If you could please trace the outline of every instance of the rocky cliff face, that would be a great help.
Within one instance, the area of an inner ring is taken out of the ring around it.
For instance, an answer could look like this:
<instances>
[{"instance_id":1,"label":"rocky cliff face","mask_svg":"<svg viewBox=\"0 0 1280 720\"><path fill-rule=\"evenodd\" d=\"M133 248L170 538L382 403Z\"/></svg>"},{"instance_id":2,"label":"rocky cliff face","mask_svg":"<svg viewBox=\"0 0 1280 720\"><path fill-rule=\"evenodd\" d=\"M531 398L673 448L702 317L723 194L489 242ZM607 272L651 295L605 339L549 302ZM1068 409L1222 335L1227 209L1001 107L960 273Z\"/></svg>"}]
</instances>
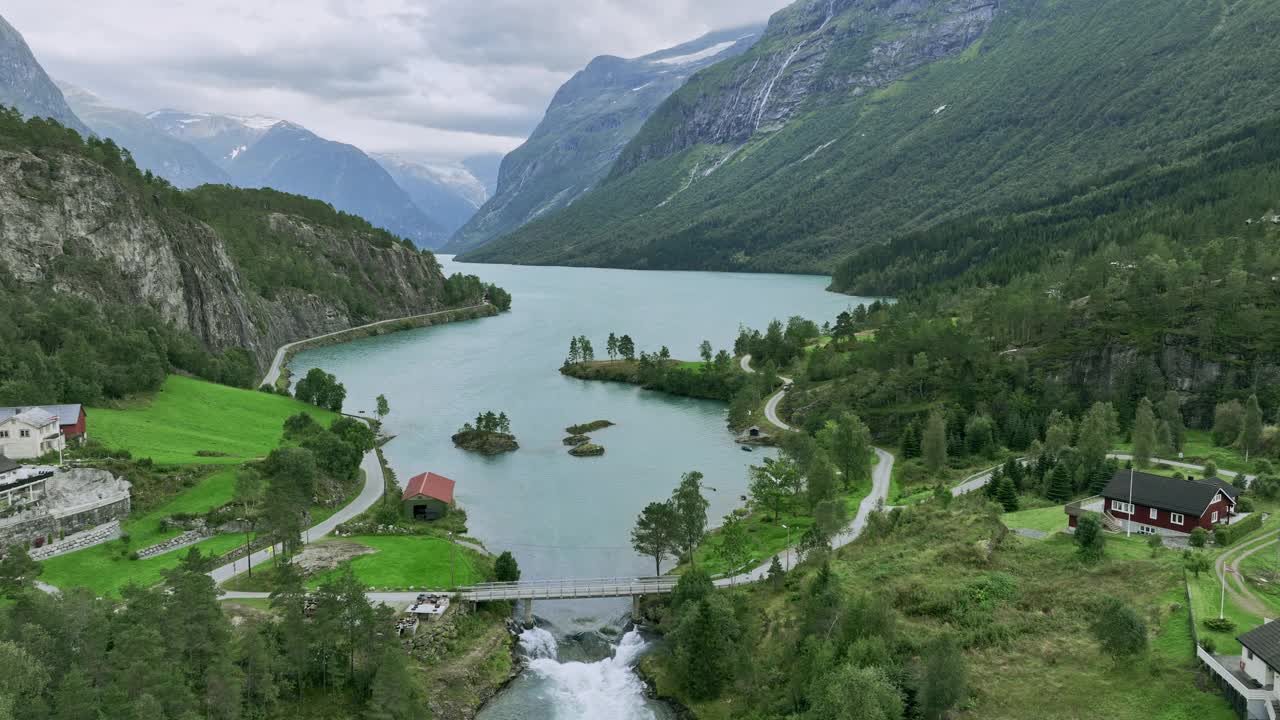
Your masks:
<instances>
[{"instance_id":1,"label":"rocky cliff face","mask_svg":"<svg viewBox=\"0 0 1280 720\"><path fill-rule=\"evenodd\" d=\"M772 17L764 38L751 51L694 82L671 98L655 115L655 119L623 152L611 174L624 175L644 163L666 157L698 144L741 146L755 135L781 130L803 107L843 101L889 85L923 65L959 54L984 36L999 9L997 0L808 0L791 6Z\"/></svg>"},{"instance_id":2,"label":"rocky cliff face","mask_svg":"<svg viewBox=\"0 0 1280 720\"><path fill-rule=\"evenodd\" d=\"M712 33L679 46L633 60L609 56L597 57L558 90L543 119L526 143L503 159L495 196L455 235L445 249L453 253L475 249L533 219L567 206L605 177L614 161L657 107L699 70L747 51L760 37L760 27L746 27Z\"/></svg>"},{"instance_id":3,"label":"rocky cliff face","mask_svg":"<svg viewBox=\"0 0 1280 720\"><path fill-rule=\"evenodd\" d=\"M149 306L176 327L187 329L213 350L245 346L265 365L282 343L350 327L352 311L340 300L285 287L267 298L249 286L223 239L211 227L173 210L153 207L104 168L80 156L56 153L43 157L24 151L0 150L0 262L19 282L78 295L96 301ZM391 318L442 308L443 278L434 257L394 243L379 245L358 232L325 227L294 217L273 213L265 218L273 233L288 237L300 251L324 260L335 272L340 267L351 284L370 291L374 305L363 310L376 318Z\"/></svg>"},{"instance_id":4,"label":"rocky cliff face","mask_svg":"<svg viewBox=\"0 0 1280 720\"><path fill-rule=\"evenodd\" d=\"M20 33L0 16L0 105L15 107L26 117L40 117L51 118L66 126L74 129L87 138L90 134L88 129L68 106L61 92L39 64Z\"/></svg>"}]
</instances>

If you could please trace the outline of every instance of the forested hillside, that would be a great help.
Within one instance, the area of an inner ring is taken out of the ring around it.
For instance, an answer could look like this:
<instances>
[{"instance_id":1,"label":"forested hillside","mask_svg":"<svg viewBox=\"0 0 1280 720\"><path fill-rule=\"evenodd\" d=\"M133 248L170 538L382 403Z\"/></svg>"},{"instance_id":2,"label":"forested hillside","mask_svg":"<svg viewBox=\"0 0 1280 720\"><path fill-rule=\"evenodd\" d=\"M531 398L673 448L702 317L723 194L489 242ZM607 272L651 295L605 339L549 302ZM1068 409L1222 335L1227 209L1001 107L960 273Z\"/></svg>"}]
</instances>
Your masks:
<instances>
[{"instance_id":1,"label":"forested hillside","mask_svg":"<svg viewBox=\"0 0 1280 720\"><path fill-rule=\"evenodd\" d=\"M177 369L229 384L249 386L280 344L373 321L481 302L486 288L474 278L447 283L433 254L320 202L268 190L241 190L215 185L185 193L135 166L130 156L111 141L88 139L49 120L24 120L11 109L0 113L0 301L17 311L0 315L0 404L68 401L92 403L158 387L166 372Z\"/></svg>"},{"instance_id":2,"label":"forested hillside","mask_svg":"<svg viewBox=\"0 0 1280 720\"><path fill-rule=\"evenodd\" d=\"M805 0L775 15L761 41L747 53L701 72L657 110L620 158L609 181L565 209L465 257L471 260L651 268L828 271L855 248L1018 203L1043 202L1087 181L1141 163L1172 161L1207 141L1280 113L1280 88L1271 80L1280 68L1273 40L1280 32L1280 7L1272 3L1148 0L1120 3L1086 0L1069 3L956 1L886 3L861 0Z\"/></svg>"}]
</instances>

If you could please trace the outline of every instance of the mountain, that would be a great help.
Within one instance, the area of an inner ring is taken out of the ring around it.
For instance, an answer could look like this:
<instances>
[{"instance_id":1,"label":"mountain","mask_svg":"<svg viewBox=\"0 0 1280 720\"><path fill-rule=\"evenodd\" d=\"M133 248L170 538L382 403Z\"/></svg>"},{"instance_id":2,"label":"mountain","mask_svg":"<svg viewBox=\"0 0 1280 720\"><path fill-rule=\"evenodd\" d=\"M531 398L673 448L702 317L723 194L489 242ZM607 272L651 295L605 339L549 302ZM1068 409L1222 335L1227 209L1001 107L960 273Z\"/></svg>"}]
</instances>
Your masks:
<instances>
[{"instance_id":1,"label":"mountain","mask_svg":"<svg viewBox=\"0 0 1280 720\"><path fill-rule=\"evenodd\" d=\"M464 164L432 163L394 154L372 154L373 159L385 169L416 205L441 227L444 233L451 235L464 225L489 197L489 191L483 181L475 176Z\"/></svg>"},{"instance_id":2,"label":"mountain","mask_svg":"<svg viewBox=\"0 0 1280 720\"><path fill-rule=\"evenodd\" d=\"M652 268L830 272L851 250L1012 202L1033 202L1133 163L1175 157L1201 140L1280 112L1280 58L1273 41L1280 32L1280 4L1251 2L1207 4L1193 0L1135 0L1127 3L964 0L802 0L773 15L763 37L750 51L698 73L655 112L623 151L606 181L566 210L547 216L468 256L466 260Z\"/></svg>"},{"instance_id":3,"label":"mountain","mask_svg":"<svg viewBox=\"0 0 1280 720\"><path fill-rule=\"evenodd\" d=\"M468 157L462 160L462 165L485 186L487 193L490 197L496 193L501 164L504 155L495 153Z\"/></svg>"},{"instance_id":4,"label":"mountain","mask_svg":"<svg viewBox=\"0 0 1280 720\"><path fill-rule=\"evenodd\" d=\"M321 200L408 239L423 247L437 247L448 237L443 228L420 209L382 166L356 147L324 139L299 125L269 117L229 115L160 110L146 117L170 135L191 144L228 173L234 185L253 188L268 187Z\"/></svg>"},{"instance_id":5,"label":"mountain","mask_svg":"<svg viewBox=\"0 0 1280 720\"><path fill-rule=\"evenodd\" d=\"M659 105L699 70L747 51L760 36L761 27L749 27L715 32L679 46L634 59L603 56L595 58L557 91L543 119L527 141L502 160L496 193L464 228L451 239L445 251L462 252L475 249L535 219L568 206L602 180L619 154Z\"/></svg>"},{"instance_id":6,"label":"mountain","mask_svg":"<svg viewBox=\"0 0 1280 720\"><path fill-rule=\"evenodd\" d=\"M64 126L74 129L86 138L90 135L89 129L76 115L68 105L62 93L37 61L21 34L2 17L0 17L0 105L14 107L25 117L42 117L54 119Z\"/></svg>"},{"instance_id":7,"label":"mountain","mask_svg":"<svg viewBox=\"0 0 1280 720\"><path fill-rule=\"evenodd\" d=\"M128 149L139 168L150 171L180 188L190 188L205 184L229 184L231 180L227 172L210 160L193 145L171 136L144 115L127 110L109 106L102 99L87 91L65 83L57 84L71 108L97 135L114 140L117 144Z\"/></svg>"},{"instance_id":8,"label":"mountain","mask_svg":"<svg viewBox=\"0 0 1280 720\"><path fill-rule=\"evenodd\" d=\"M143 327L138 334L124 333L97 348L75 346L78 353L114 366L123 362L119 383L131 383L127 360L138 353L148 353L173 332L186 333L192 341L159 353L193 373L199 371L198 349L220 352L242 351L261 369L284 343L374 321L475 303L485 290L478 285L446 281L434 256L358 217L338 212L322 202L281 192L208 185L186 192L152 179L107 153L104 145L67 142L66 131L57 126L29 127L15 117L0 114L0 267L0 304L36 308L30 317L0 319L0 337L10 342L27 334L28 325L47 322L50 302L75 316L100 314L98 326L111 327L136 317ZM29 381L35 385L46 384L54 374L46 370ZM101 370L85 361L85 374ZM96 392L118 397L108 386ZM67 333L54 346L74 336Z\"/></svg>"}]
</instances>

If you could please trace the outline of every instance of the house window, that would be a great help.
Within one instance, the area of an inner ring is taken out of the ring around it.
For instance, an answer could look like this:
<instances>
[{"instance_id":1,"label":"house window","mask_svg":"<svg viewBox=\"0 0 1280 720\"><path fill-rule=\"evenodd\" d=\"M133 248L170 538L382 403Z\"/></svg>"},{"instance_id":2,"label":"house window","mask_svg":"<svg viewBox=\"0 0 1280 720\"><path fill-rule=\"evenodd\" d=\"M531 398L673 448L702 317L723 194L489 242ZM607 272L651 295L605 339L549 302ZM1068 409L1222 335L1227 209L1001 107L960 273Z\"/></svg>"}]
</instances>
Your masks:
<instances>
[{"instance_id":1,"label":"house window","mask_svg":"<svg viewBox=\"0 0 1280 720\"><path fill-rule=\"evenodd\" d=\"M1155 508L1149 508L1149 515L1150 519L1158 519L1158 510Z\"/></svg>"},{"instance_id":2,"label":"house window","mask_svg":"<svg viewBox=\"0 0 1280 720\"><path fill-rule=\"evenodd\" d=\"M1245 648L1246 659L1248 660L1252 660L1253 659L1253 655L1251 651L1247 648Z\"/></svg>"},{"instance_id":3,"label":"house window","mask_svg":"<svg viewBox=\"0 0 1280 720\"><path fill-rule=\"evenodd\" d=\"M1132 515L1134 511L1134 507L1132 503L1123 502L1118 500L1112 500L1111 506L1114 511Z\"/></svg>"},{"instance_id":4,"label":"house window","mask_svg":"<svg viewBox=\"0 0 1280 720\"><path fill-rule=\"evenodd\" d=\"M1185 519L1183 514L1175 513L1170 513L1170 519L1171 523L1175 525L1183 525Z\"/></svg>"},{"instance_id":5,"label":"house window","mask_svg":"<svg viewBox=\"0 0 1280 720\"><path fill-rule=\"evenodd\" d=\"M4 431L0 431L0 439L5 439L9 438L9 431L5 430Z\"/></svg>"},{"instance_id":6,"label":"house window","mask_svg":"<svg viewBox=\"0 0 1280 720\"><path fill-rule=\"evenodd\" d=\"M1213 523L1217 523L1219 519L1219 512L1215 510L1212 514L1212 518L1211 519Z\"/></svg>"},{"instance_id":7,"label":"house window","mask_svg":"<svg viewBox=\"0 0 1280 720\"><path fill-rule=\"evenodd\" d=\"M23 438L29 438L30 436L30 431L28 430L20 430L20 437Z\"/></svg>"}]
</instances>

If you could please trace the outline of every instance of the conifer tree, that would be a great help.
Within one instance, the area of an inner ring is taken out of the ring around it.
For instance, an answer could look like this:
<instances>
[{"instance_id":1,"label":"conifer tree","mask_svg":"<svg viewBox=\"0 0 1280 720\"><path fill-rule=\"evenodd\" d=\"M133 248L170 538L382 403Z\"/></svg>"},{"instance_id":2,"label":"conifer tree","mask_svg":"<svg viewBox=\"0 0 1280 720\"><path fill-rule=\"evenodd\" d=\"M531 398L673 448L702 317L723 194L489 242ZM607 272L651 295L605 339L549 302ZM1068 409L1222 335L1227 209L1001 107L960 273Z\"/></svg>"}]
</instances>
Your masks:
<instances>
[{"instance_id":1,"label":"conifer tree","mask_svg":"<svg viewBox=\"0 0 1280 720\"><path fill-rule=\"evenodd\" d=\"M935 410L930 415L925 428L921 442L921 448L926 467L932 472L937 473L945 466L947 459L947 445L946 422L941 412Z\"/></svg>"},{"instance_id":2,"label":"conifer tree","mask_svg":"<svg viewBox=\"0 0 1280 720\"><path fill-rule=\"evenodd\" d=\"M1046 494L1047 499L1057 502L1065 502L1070 499L1073 493L1073 482L1068 468L1065 463L1057 463L1050 474L1049 485Z\"/></svg>"},{"instance_id":3,"label":"conifer tree","mask_svg":"<svg viewBox=\"0 0 1280 720\"><path fill-rule=\"evenodd\" d=\"M1136 412L1132 432L1133 453L1135 464L1139 467L1149 467L1156 442L1156 431L1154 411L1149 398L1143 397L1140 401Z\"/></svg>"},{"instance_id":4,"label":"conifer tree","mask_svg":"<svg viewBox=\"0 0 1280 720\"><path fill-rule=\"evenodd\" d=\"M996 498L1004 508L1005 512L1013 512L1018 510L1019 506L1019 501L1016 490L1011 478L1006 475L1001 478L996 494Z\"/></svg>"}]
</instances>

